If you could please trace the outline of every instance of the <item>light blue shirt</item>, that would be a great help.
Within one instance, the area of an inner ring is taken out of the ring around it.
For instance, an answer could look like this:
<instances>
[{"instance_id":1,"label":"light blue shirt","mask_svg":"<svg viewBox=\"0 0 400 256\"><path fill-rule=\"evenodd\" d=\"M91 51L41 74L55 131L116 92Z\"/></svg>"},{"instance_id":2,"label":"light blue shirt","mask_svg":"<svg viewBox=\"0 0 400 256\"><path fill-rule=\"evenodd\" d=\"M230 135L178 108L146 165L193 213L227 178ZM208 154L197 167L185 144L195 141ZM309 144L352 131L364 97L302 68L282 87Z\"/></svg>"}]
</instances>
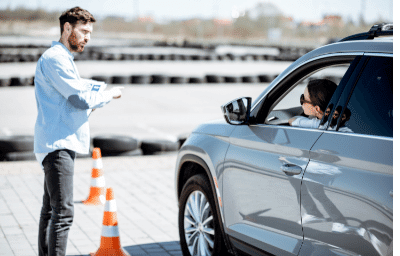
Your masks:
<instances>
[{"instance_id":1,"label":"light blue shirt","mask_svg":"<svg viewBox=\"0 0 400 256\"><path fill-rule=\"evenodd\" d=\"M292 126L295 126L305 128L312 128L316 129L318 128L321 121L322 120L320 120L316 118L311 119L303 116L299 116L292 122Z\"/></svg>"},{"instance_id":2,"label":"light blue shirt","mask_svg":"<svg viewBox=\"0 0 400 256\"><path fill-rule=\"evenodd\" d=\"M109 91L103 91L106 86L106 83L91 80L81 79L74 62L72 53L62 44L58 42L52 42L52 47L45 51L39 60L37 64L35 76L35 92L38 114L35 126L34 139L34 152L36 153L40 163L48 153L52 152L59 149L68 149L83 154L88 154L90 145L90 136L88 118L93 108L99 108L110 102L113 96Z\"/></svg>"},{"instance_id":3,"label":"light blue shirt","mask_svg":"<svg viewBox=\"0 0 400 256\"><path fill-rule=\"evenodd\" d=\"M328 122L327 122L323 125L320 126L320 124L321 120L314 118L311 119L303 116L299 116L292 122L292 126L298 126L296 127L319 129L325 130L327 128ZM353 132L351 129L345 126L338 128L339 133L340 132ZM337 126L332 127L334 128L328 127L328 130L336 130Z\"/></svg>"}]
</instances>

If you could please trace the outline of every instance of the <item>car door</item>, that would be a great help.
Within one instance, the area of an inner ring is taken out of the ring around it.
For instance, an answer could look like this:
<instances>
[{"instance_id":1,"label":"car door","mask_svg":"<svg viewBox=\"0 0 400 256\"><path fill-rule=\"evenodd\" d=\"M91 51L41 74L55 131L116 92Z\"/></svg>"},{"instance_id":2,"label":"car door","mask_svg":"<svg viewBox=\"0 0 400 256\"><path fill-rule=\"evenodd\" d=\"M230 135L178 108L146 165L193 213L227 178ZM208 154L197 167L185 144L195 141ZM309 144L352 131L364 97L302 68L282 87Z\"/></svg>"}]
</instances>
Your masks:
<instances>
[{"instance_id":1,"label":"car door","mask_svg":"<svg viewBox=\"0 0 400 256\"><path fill-rule=\"evenodd\" d=\"M236 127L229 138L230 145L225 158L223 176L223 195L224 215L227 233L237 248L255 248L254 255L259 255L259 250L279 255L297 255L303 242L303 233L301 224L300 205L300 194L301 180L309 160L309 151L323 132L322 130L291 127L287 125L276 125L262 121L249 125L243 125ZM270 118L268 109L277 104L300 80L297 69L296 77L288 77L266 94L264 98L263 111L259 110L256 119L261 120L279 119L275 116ZM331 63L325 59L304 66L303 78L321 68L320 61L327 65L336 63L339 59ZM294 112L297 108L291 108L285 111L279 111L281 119L285 113ZM300 106L299 99L300 94L294 99L288 99ZM350 63L348 55L345 60Z\"/></svg>"},{"instance_id":2,"label":"car door","mask_svg":"<svg viewBox=\"0 0 400 256\"><path fill-rule=\"evenodd\" d=\"M393 249L393 71L393 62L392 55L367 55L363 59L362 75L354 74L354 83L349 83L343 93L336 107L339 122L335 121L333 116L328 130L323 133L312 148L310 155L310 161L304 174L303 183L301 187L301 213L305 240L299 255L393 255Z\"/></svg>"}]
</instances>

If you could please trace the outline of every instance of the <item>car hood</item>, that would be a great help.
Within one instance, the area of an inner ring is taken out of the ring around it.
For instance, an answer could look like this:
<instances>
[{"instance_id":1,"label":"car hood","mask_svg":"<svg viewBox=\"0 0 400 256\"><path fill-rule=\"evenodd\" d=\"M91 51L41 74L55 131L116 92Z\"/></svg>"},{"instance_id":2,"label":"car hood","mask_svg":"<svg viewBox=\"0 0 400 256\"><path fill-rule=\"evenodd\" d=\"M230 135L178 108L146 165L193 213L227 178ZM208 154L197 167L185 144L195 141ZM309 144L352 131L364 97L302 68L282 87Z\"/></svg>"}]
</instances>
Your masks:
<instances>
[{"instance_id":1,"label":"car hood","mask_svg":"<svg viewBox=\"0 0 400 256\"><path fill-rule=\"evenodd\" d=\"M192 133L198 133L211 135L215 136L219 136L228 137L232 132L235 128L237 126L228 124L224 119L217 119L219 120L215 120L204 123L200 125L192 131L194 132Z\"/></svg>"}]
</instances>

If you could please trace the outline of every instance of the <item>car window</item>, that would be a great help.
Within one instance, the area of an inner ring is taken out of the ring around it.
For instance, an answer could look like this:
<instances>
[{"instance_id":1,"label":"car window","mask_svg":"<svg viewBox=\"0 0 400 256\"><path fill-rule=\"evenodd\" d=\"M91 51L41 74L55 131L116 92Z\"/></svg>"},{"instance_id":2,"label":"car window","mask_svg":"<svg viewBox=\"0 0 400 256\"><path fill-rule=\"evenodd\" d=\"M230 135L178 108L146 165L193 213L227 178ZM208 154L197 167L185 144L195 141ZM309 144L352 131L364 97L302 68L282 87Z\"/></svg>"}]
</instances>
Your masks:
<instances>
[{"instance_id":1,"label":"car window","mask_svg":"<svg viewBox=\"0 0 400 256\"><path fill-rule=\"evenodd\" d=\"M301 79L296 87L291 91L275 106L273 110L285 109L289 108L298 107L300 106L300 97L304 92L304 90L310 80L321 79L327 79L335 83L338 85L348 68L350 64L341 64L343 65L325 67L325 68L307 76Z\"/></svg>"},{"instance_id":2,"label":"car window","mask_svg":"<svg viewBox=\"0 0 400 256\"><path fill-rule=\"evenodd\" d=\"M299 80L296 81L294 86L293 86L280 97L273 105L275 105L272 110L265 119L265 124L289 125L289 119L290 119L296 116L309 119L304 119L302 124L308 123L308 120L313 120L310 127L308 124L300 127L309 128L317 128L321 120L317 119L313 115L307 116L304 112L300 100L301 97L310 81L321 79L326 79L333 82L337 86L339 84L349 67L351 63L343 63L324 67L309 73L304 76ZM326 101L328 103L330 100L330 96ZM325 108L320 111L324 112Z\"/></svg>"},{"instance_id":3,"label":"car window","mask_svg":"<svg viewBox=\"0 0 400 256\"><path fill-rule=\"evenodd\" d=\"M371 57L365 67L352 93L349 101L345 110L340 104L335 111L337 113L336 120L334 116L330 125L333 129L342 132L352 132L361 134L393 137L393 59L389 57ZM340 119L337 119L340 113Z\"/></svg>"}]
</instances>

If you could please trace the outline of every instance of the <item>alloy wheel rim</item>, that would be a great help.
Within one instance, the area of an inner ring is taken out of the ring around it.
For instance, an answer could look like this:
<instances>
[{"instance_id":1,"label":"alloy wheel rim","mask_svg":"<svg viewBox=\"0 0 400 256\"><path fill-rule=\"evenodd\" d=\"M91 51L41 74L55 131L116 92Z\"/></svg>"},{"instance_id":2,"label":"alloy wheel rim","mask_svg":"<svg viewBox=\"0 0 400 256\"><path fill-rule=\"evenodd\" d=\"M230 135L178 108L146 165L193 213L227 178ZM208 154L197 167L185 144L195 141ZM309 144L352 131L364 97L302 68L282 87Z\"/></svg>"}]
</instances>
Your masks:
<instances>
[{"instance_id":1,"label":"alloy wheel rim","mask_svg":"<svg viewBox=\"0 0 400 256\"><path fill-rule=\"evenodd\" d=\"M188 247L189 251L192 256L206 256L211 255L214 247L214 243L215 231L213 224L213 216L211 210L211 206L208 201L206 197L202 192L197 190L192 192L189 196L186 202L184 216L184 228L186 243Z\"/></svg>"}]
</instances>

